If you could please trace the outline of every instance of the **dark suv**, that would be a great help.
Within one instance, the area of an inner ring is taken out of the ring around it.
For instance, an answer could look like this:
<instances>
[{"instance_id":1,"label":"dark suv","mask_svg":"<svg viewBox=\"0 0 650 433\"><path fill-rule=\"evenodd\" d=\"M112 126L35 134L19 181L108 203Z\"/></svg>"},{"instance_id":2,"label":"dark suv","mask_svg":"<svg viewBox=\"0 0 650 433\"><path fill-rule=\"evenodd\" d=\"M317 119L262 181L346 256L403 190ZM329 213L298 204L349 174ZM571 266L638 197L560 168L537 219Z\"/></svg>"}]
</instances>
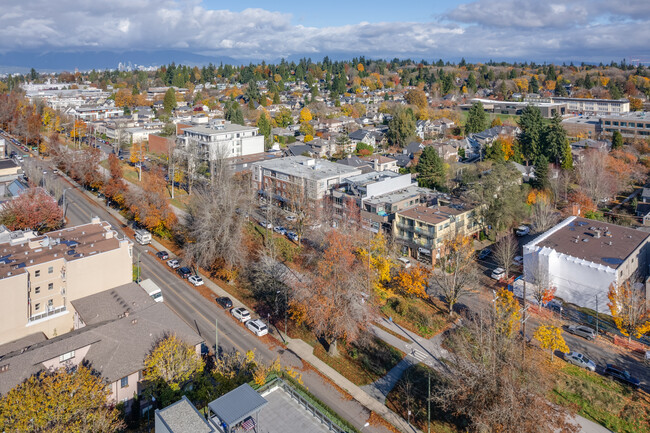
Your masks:
<instances>
[{"instance_id":1,"label":"dark suv","mask_svg":"<svg viewBox=\"0 0 650 433\"><path fill-rule=\"evenodd\" d=\"M232 305L232 300L228 297L220 297L216 298L216 301L222 308L227 309L232 308L233 304Z\"/></svg>"},{"instance_id":2,"label":"dark suv","mask_svg":"<svg viewBox=\"0 0 650 433\"><path fill-rule=\"evenodd\" d=\"M639 379L633 377L626 371L616 366L609 364L608 363L604 371L604 375L610 376L615 380L638 389L640 385Z\"/></svg>"},{"instance_id":3,"label":"dark suv","mask_svg":"<svg viewBox=\"0 0 650 433\"><path fill-rule=\"evenodd\" d=\"M181 267L176 270L176 272L184 279L188 279L191 274L192 273L189 267Z\"/></svg>"}]
</instances>

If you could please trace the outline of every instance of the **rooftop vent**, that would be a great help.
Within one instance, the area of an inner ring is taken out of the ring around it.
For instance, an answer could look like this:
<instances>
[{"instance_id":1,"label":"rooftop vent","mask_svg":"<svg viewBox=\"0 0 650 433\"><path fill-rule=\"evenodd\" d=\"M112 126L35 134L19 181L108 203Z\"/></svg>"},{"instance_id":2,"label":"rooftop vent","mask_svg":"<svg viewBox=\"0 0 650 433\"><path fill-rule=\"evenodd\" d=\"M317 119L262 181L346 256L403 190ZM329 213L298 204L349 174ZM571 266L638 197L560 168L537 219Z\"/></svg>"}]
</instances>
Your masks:
<instances>
[{"instance_id":1,"label":"rooftop vent","mask_svg":"<svg viewBox=\"0 0 650 433\"><path fill-rule=\"evenodd\" d=\"M584 242L588 242L590 240L587 238L585 238L581 240Z\"/></svg>"},{"instance_id":2,"label":"rooftop vent","mask_svg":"<svg viewBox=\"0 0 650 433\"><path fill-rule=\"evenodd\" d=\"M131 323L134 325L137 324L137 317L136 319L132 319Z\"/></svg>"}]
</instances>

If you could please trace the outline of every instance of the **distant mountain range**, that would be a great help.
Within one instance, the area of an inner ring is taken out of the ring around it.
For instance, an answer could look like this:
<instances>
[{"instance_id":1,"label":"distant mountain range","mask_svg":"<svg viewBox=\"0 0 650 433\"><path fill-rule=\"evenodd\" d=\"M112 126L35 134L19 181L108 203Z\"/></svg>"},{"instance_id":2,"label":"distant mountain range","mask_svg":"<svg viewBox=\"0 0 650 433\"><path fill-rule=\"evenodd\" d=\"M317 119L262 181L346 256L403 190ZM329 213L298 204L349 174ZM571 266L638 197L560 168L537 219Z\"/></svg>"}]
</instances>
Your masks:
<instances>
[{"instance_id":1,"label":"distant mountain range","mask_svg":"<svg viewBox=\"0 0 650 433\"><path fill-rule=\"evenodd\" d=\"M81 70L102 69L116 69L119 63L127 64L129 63L146 66L156 66L168 64L172 62L185 65L206 65L211 62L217 65L222 62L237 65L249 62L223 56L215 57L175 50L151 51L143 51L134 50L125 52L102 51L67 51L63 52L19 51L0 53L0 73L28 72L32 67L42 72L53 72Z\"/></svg>"}]
</instances>

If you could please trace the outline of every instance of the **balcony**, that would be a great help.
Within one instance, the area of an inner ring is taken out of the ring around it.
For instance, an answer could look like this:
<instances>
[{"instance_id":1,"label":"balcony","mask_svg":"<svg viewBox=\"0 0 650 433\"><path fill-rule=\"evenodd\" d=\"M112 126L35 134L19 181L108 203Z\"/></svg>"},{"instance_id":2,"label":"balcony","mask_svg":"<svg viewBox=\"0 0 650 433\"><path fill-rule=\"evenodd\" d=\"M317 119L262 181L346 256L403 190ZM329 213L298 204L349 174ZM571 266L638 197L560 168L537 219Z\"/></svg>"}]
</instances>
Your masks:
<instances>
[{"instance_id":1,"label":"balcony","mask_svg":"<svg viewBox=\"0 0 650 433\"><path fill-rule=\"evenodd\" d=\"M66 307L64 306L60 306L62 307L53 308L49 308L46 312L34 315L32 315L29 319L30 325L33 321L34 322L47 319L51 317L52 316L58 315L67 311Z\"/></svg>"}]
</instances>

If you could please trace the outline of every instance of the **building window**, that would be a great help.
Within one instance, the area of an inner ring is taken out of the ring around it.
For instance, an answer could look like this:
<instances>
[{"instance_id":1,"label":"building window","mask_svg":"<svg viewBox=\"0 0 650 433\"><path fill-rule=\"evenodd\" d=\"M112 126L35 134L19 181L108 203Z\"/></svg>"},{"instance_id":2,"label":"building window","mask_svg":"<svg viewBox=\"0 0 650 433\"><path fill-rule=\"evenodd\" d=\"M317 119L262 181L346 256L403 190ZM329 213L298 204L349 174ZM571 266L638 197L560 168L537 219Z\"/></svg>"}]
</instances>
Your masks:
<instances>
[{"instance_id":1,"label":"building window","mask_svg":"<svg viewBox=\"0 0 650 433\"><path fill-rule=\"evenodd\" d=\"M48 274L52 274L53 272L53 266L49 266L51 267L48 267Z\"/></svg>"},{"instance_id":2,"label":"building window","mask_svg":"<svg viewBox=\"0 0 650 433\"><path fill-rule=\"evenodd\" d=\"M40 287L41 286L35 288L35 294L41 293L40 292Z\"/></svg>"},{"instance_id":3,"label":"building window","mask_svg":"<svg viewBox=\"0 0 650 433\"><path fill-rule=\"evenodd\" d=\"M36 303L34 307L35 311L41 310L40 309L40 303Z\"/></svg>"},{"instance_id":4,"label":"building window","mask_svg":"<svg viewBox=\"0 0 650 433\"><path fill-rule=\"evenodd\" d=\"M53 283L48 283L48 290L52 290L53 288Z\"/></svg>"},{"instance_id":5,"label":"building window","mask_svg":"<svg viewBox=\"0 0 650 433\"><path fill-rule=\"evenodd\" d=\"M40 270L36 270L34 273L35 278L36 277L39 277L40 275Z\"/></svg>"},{"instance_id":6,"label":"building window","mask_svg":"<svg viewBox=\"0 0 650 433\"><path fill-rule=\"evenodd\" d=\"M59 360L60 363L64 362L75 357L75 351L73 350L64 354L60 355Z\"/></svg>"},{"instance_id":7,"label":"building window","mask_svg":"<svg viewBox=\"0 0 650 433\"><path fill-rule=\"evenodd\" d=\"M53 299L49 299L48 302L48 307L53 307Z\"/></svg>"},{"instance_id":8,"label":"building window","mask_svg":"<svg viewBox=\"0 0 650 433\"><path fill-rule=\"evenodd\" d=\"M123 388L128 387L128 376L124 377L120 380L120 387Z\"/></svg>"}]
</instances>

